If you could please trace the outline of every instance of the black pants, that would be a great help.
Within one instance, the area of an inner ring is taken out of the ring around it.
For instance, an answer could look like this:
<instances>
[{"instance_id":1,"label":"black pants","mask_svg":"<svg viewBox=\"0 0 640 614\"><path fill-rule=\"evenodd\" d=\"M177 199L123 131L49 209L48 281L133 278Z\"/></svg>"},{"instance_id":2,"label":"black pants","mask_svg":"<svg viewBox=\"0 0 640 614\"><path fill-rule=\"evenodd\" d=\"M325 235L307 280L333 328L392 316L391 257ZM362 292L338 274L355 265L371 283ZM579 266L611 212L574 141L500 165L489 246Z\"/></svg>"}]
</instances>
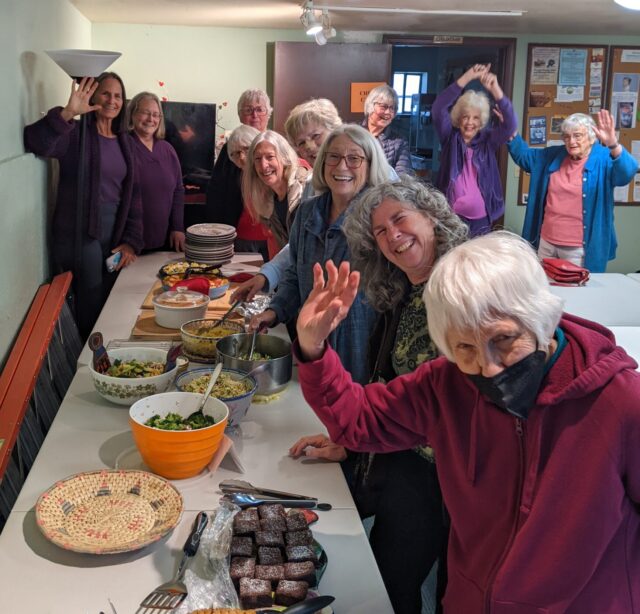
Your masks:
<instances>
[{"instance_id":1,"label":"black pants","mask_svg":"<svg viewBox=\"0 0 640 614\"><path fill-rule=\"evenodd\" d=\"M437 611L441 611L440 602L446 586L446 553L448 529L435 465L413 451L375 455L370 474L379 487L375 509L375 519L370 538L371 546L392 604L395 614L420 614L422 606L421 587L435 562L439 559L438 588L436 597L438 605Z\"/></svg>"},{"instance_id":2,"label":"black pants","mask_svg":"<svg viewBox=\"0 0 640 614\"><path fill-rule=\"evenodd\" d=\"M62 271L70 270L73 274L73 288L75 297L76 317L79 331L83 341L88 337L117 278L117 272L109 273L106 268L105 259L110 255L111 241L118 205L117 203L103 203L100 208L101 214L101 239L93 239L87 236L83 237L81 271L75 271L74 236L55 237L53 248L53 254L57 268Z\"/></svg>"}]
</instances>

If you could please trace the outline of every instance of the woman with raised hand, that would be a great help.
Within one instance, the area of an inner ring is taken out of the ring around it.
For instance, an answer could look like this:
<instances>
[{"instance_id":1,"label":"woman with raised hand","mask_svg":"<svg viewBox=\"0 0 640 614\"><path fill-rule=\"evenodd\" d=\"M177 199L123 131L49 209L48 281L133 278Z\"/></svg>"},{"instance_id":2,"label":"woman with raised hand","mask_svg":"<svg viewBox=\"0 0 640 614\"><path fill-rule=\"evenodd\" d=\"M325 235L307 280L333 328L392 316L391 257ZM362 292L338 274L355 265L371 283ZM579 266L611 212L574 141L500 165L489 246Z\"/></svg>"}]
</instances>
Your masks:
<instances>
[{"instance_id":1,"label":"woman with raised hand","mask_svg":"<svg viewBox=\"0 0 640 614\"><path fill-rule=\"evenodd\" d=\"M142 211L138 186L134 180L134 167L131 141L126 133L124 120L125 88L121 79L115 72L106 72L95 78L84 78L78 83L72 81L70 98L64 107L54 107L40 120L24 128L24 143L27 150L40 156L58 158L60 165L60 176L52 229L53 239L52 250L56 269L73 271L76 300L76 315L80 334L86 338L90 332L115 281L116 274L106 271L105 258L120 251L121 257L117 270L130 265L143 247ZM78 181L78 171L82 163L85 171L84 210L81 251L81 270L76 270L74 243L71 239L75 235ZM84 160L80 160L80 124L73 118L87 113L87 138Z\"/></svg>"},{"instance_id":2,"label":"woman with raised hand","mask_svg":"<svg viewBox=\"0 0 640 614\"><path fill-rule=\"evenodd\" d=\"M436 97L432 109L433 120L442 149L436 186L445 194L453 209L468 224L471 237L491 231L493 223L503 215L505 206L501 179L497 162L497 150L510 139L517 127L517 120L511 102L504 94L498 82L496 75L490 72L490 65L475 64ZM469 89L464 91L465 86L477 79L495 100L494 113L501 119L495 127L490 124L491 104L486 94Z\"/></svg>"}]
</instances>

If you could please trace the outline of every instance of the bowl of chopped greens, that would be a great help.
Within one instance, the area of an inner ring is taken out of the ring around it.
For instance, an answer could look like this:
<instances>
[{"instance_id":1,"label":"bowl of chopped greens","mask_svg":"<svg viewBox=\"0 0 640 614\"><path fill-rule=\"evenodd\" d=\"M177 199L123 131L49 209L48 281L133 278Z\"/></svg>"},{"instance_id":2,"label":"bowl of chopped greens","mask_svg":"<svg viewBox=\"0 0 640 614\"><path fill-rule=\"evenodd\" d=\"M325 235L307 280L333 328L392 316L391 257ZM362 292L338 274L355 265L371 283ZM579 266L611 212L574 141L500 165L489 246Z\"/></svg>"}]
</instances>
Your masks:
<instances>
[{"instance_id":1,"label":"bowl of chopped greens","mask_svg":"<svg viewBox=\"0 0 640 614\"><path fill-rule=\"evenodd\" d=\"M244 418L251 404L254 395L257 389L257 382L252 376L244 377L246 373L233 369L222 369L221 373L212 390L211 395L216 397L225 403L229 409L228 427L235 426ZM176 378L176 387L182 391L189 392L204 393L209 382L213 368L200 368L187 371Z\"/></svg>"},{"instance_id":2,"label":"bowl of chopped greens","mask_svg":"<svg viewBox=\"0 0 640 614\"><path fill-rule=\"evenodd\" d=\"M113 403L129 406L141 398L168 390L174 382L178 370L177 366L166 373L163 372L165 367L167 352L159 348L143 347L124 347L107 350L111 366L106 373L96 372L90 362L89 367L96 391L104 398Z\"/></svg>"},{"instance_id":3,"label":"bowl of chopped greens","mask_svg":"<svg viewBox=\"0 0 640 614\"><path fill-rule=\"evenodd\" d=\"M196 411L202 398L201 394L189 392L166 392L141 399L132 405L129 411L129 421L135 443L144 462L154 473L169 479L185 479L199 474L209 463L220 446L228 418L228 408L223 402L211 395L207 400L203 412Z\"/></svg>"}]
</instances>

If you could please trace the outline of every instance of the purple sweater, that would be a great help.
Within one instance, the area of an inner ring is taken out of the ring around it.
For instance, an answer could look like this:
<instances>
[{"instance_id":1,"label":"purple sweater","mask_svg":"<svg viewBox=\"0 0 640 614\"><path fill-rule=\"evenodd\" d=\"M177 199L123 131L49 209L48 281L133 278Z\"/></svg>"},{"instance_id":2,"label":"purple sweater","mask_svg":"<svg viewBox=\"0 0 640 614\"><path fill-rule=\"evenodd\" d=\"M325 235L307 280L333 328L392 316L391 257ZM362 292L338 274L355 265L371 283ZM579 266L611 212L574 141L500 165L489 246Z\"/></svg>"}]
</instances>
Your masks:
<instances>
[{"instance_id":1,"label":"purple sweater","mask_svg":"<svg viewBox=\"0 0 640 614\"><path fill-rule=\"evenodd\" d=\"M517 119L510 100L504 96L496 103L505 120L496 128L485 127L474 137L469 146L474 149L473 164L477 170L479 187L486 207L487 217L479 220L466 220L470 227L471 236L490 231L490 225L504 213L504 196L497 161L497 150L517 131ZM466 145L458 129L452 126L450 114L451 108L462 93L462 89L455 81L437 96L432 108L433 120L442 148L439 171L436 185L452 203L454 182L464 167Z\"/></svg>"},{"instance_id":2,"label":"purple sweater","mask_svg":"<svg viewBox=\"0 0 640 614\"><path fill-rule=\"evenodd\" d=\"M144 249L152 249L164 246L170 231L184 231L184 191L181 168L175 149L165 140L154 140L153 152L143 144L134 132L130 136L135 156L136 179L140 187L143 213Z\"/></svg>"},{"instance_id":3,"label":"purple sweater","mask_svg":"<svg viewBox=\"0 0 640 614\"><path fill-rule=\"evenodd\" d=\"M327 349L320 360L297 365L304 397L325 425L333 441L355 451L392 452L430 443L434 448L442 491L452 521L448 550L449 581L443 604L445 612L471 614L628 614L640 612L640 379L635 362L616 344L613 334L602 326L565 314L560 324L568 343L543 381L528 420L523 421L498 409L478 392L466 375L443 357L425 363L410 374L395 378L388 385L372 384L363 387L353 383L333 349Z\"/></svg>"},{"instance_id":4,"label":"purple sweater","mask_svg":"<svg viewBox=\"0 0 640 614\"><path fill-rule=\"evenodd\" d=\"M53 219L53 237L62 242L72 236L75 227L77 196L77 182L79 163L79 121L66 122L61 116L62 107L54 107L44 117L33 124L24 127L24 147L39 156L57 158L60 163L60 174L55 212ZM121 201L118 210L112 240L112 248L125 242L139 253L143 246L142 227L142 211L138 186L134 179L133 156L129 137L125 133L117 136L128 171L122 186ZM95 240L100 238L99 196L100 192L100 150L97 130L93 113L88 115L86 141L86 182L84 212L84 229L87 235Z\"/></svg>"}]
</instances>

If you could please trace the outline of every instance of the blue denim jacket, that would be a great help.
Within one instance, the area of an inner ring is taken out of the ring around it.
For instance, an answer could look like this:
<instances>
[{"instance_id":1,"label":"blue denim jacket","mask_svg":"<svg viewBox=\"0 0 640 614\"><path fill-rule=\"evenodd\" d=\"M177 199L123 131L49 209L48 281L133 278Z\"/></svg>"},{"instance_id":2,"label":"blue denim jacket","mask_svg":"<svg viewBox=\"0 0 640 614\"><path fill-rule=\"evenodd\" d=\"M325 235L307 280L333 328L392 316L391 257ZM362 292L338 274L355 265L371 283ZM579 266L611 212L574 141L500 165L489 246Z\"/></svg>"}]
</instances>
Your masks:
<instances>
[{"instance_id":1,"label":"blue denim jacket","mask_svg":"<svg viewBox=\"0 0 640 614\"><path fill-rule=\"evenodd\" d=\"M337 265L343 261L349 261L350 256L345 235L342 231L344 212L333 224L328 224L332 196L327 192L301 204L290 232L289 241L291 263L279 284L278 289L270 305L275 312L279 322L284 322L296 317L300 308L312 290L313 284L313 266L317 261L323 265L330 258ZM365 300L363 293L359 292L347 316L329 338L329 342L339 355L343 365L350 373L354 381L365 384L369 379L367 353L369 337L378 315Z\"/></svg>"}]
</instances>

